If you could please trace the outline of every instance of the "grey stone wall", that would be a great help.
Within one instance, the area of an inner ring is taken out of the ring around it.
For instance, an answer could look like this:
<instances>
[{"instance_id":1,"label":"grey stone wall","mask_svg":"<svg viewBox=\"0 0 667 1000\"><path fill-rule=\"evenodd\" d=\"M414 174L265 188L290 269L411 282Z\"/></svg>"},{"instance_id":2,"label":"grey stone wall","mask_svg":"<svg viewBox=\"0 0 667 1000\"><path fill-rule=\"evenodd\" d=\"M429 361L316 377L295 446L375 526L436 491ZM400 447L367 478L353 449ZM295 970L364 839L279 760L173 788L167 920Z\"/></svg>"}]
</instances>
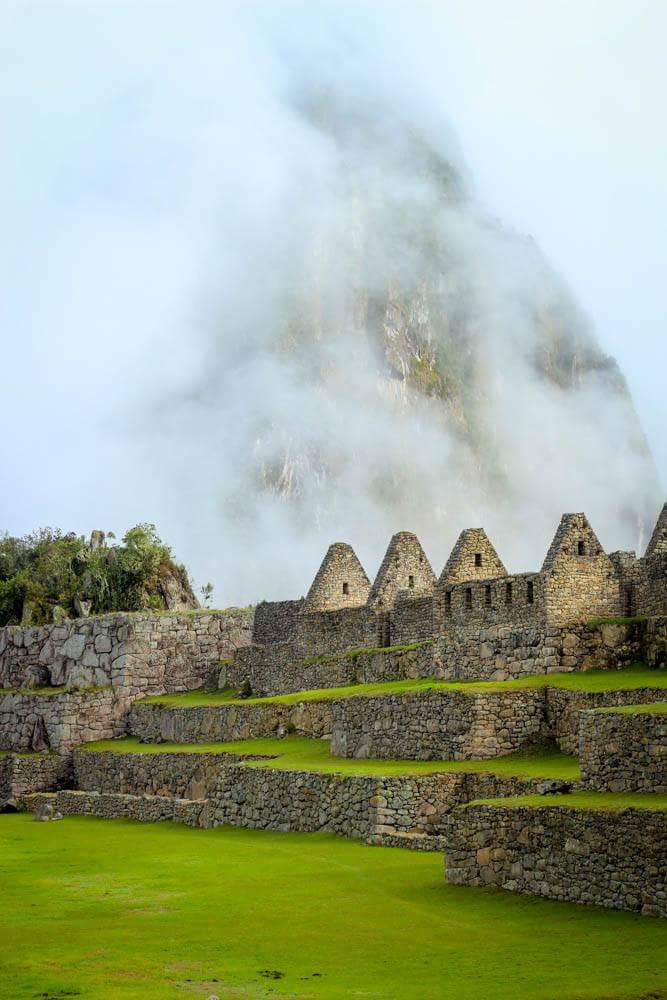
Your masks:
<instances>
[{"instance_id":1,"label":"grey stone wall","mask_svg":"<svg viewBox=\"0 0 667 1000\"><path fill-rule=\"evenodd\" d=\"M332 702L311 701L288 705L271 703L267 704L250 702L242 704L176 707L153 704L135 703L130 710L127 721L128 732L147 742L207 743L232 741L274 736L279 730L319 738L330 734L333 725Z\"/></svg>"},{"instance_id":2,"label":"grey stone wall","mask_svg":"<svg viewBox=\"0 0 667 1000\"><path fill-rule=\"evenodd\" d=\"M559 900L598 905L667 917L667 812L627 809L616 812L582 810L553 806L537 808L516 808L486 805L472 805L453 811L447 819L446 878L451 883L461 885L494 885L510 891L533 894Z\"/></svg>"},{"instance_id":3,"label":"grey stone wall","mask_svg":"<svg viewBox=\"0 0 667 1000\"><path fill-rule=\"evenodd\" d=\"M334 755L361 758L436 759L485 759L510 753L528 744L538 742L545 734L545 691L537 689L479 694L436 690L407 694L343 699L333 702L333 728L331 750Z\"/></svg>"},{"instance_id":4,"label":"grey stone wall","mask_svg":"<svg viewBox=\"0 0 667 1000\"><path fill-rule=\"evenodd\" d=\"M582 785L595 790L617 792L651 792L667 794L667 714L640 712L630 714L603 710L583 711L580 716L579 751Z\"/></svg>"},{"instance_id":5,"label":"grey stone wall","mask_svg":"<svg viewBox=\"0 0 667 1000\"><path fill-rule=\"evenodd\" d=\"M129 697L150 693L175 692L199 687L216 679L219 661L229 657L238 649L251 641L254 609L229 609L225 611L172 614L116 614L36 627L8 626L0 629L0 689L65 685L69 688L110 685L123 688Z\"/></svg>"},{"instance_id":6,"label":"grey stone wall","mask_svg":"<svg viewBox=\"0 0 667 1000\"><path fill-rule=\"evenodd\" d=\"M158 822L167 821L181 823L194 827L210 827L208 819L209 804L207 800L187 800L171 797L126 795L111 793L100 793L92 791L61 790L56 792L43 792L25 797L25 806L30 811L36 811L45 804L51 804L55 811L63 816L72 815L88 815L106 819L125 818L143 822Z\"/></svg>"},{"instance_id":7,"label":"grey stone wall","mask_svg":"<svg viewBox=\"0 0 667 1000\"><path fill-rule=\"evenodd\" d=\"M341 775L233 766L221 772L217 788L211 794L211 816L213 823L294 832L333 832L345 836L362 838L369 843L442 850L446 815L457 805L484 794L520 794L533 788L532 780L516 778L502 779L493 775L471 774L444 774L386 777Z\"/></svg>"},{"instance_id":8,"label":"grey stone wall","mask_svg":"<svg viewBox=\"0 0 667 1000\"><path fill-rule=\"evenodd\" d=\"M547 734L554 739L565 753L579 754L579 732L582 713L592 709L643 703L661 702L665 700L665 690L660 688L645 688L632 690L595 692L573 691L553 687L546 690Z\"/></svg>"},{"instance_id":9,"label":"grey stone wall","mask_svg":"<svg viewBox=\"0 0 667 1000\"><path fill-rule=\"evenodd\" d=\"M263 645L286 642L293 637L297 620L303 609L304 598L298 600L275 602L260 602L255 609L252 637L252 642Z\"/></svg>"},{"instance_id":10,"label":"grey stone wall","mask_svg":"<svg viewBox=\"0 0 667 1000\"><path fill-rule=\"evenodd\" d=\"M294 644L286 643L273 646L250 646L239 650L231 663L225 664L220 679L220 687L230 686L238 690L246 680L257 695L271 695L354 684L422 677L434 677L447 680L505 680L536 674L578 670L618 668L629 665L656 650L656 660L667 645L667 618L632 624L609 624L555 627L539 626L517 629L507 626L452 628L444 635L413 650L375 650L350 656L305 657Z\"/></svg>"},{"instance_id":11,"label":"grey stone wall","mask_svg":"<svg viewBox=\"0 0 667 1000\"><path fill-rule=\"evenodd\" d=\"M73 787L78 790L137 795L169 796L186 799L205 799L217 782L221 768L240 759L238 755L206 753L138 753L109 751L75 750L73 756L72 779Z\"/></svg>"},{"instance_id":12,"label":"grey stone wall","mask_svg":"<svg viewBox=\"0 0 667 1000\"><path fill-rule=\"evenodd\" d=\"M328 611L318 611L301 615L297 620L293 643L294 650L297 656L304 657L325 653L329 654L357 648L377 647L380 643L378 617L372 609L362 606Z\"/></svg>"},{"instance_id":13,"label":"grey stone wall","mask_svg":"<svg viewBox=\"0 0 667 1000\"><path fill-rule=\"evenodd\" d=\"M321 612L356 607L365 605L370 593L371 586L367 576L353 549L349 544L337 542L330 546L309 590L304 603L304 612Z\"/></svg>"},{"instance_id":14,"label":"grey stone wall","mask_svg":"<svg viewBox=\"0 0 667 1000\"><path fill-rule=\"evenodd\" d=\"M128 699L121 693L110 687L99 690L63 692L47 694L18 692L0 695L0 748L14 751L51 750L63 753L80 743L117 737L124 734Z\"/></svg>"},{"instance_id":15,"label":"grey stone wall","mask_svg":"<svg viewBox=\"0 0 667 1000\"><path fill-rule=\"evenodd\" d=\"M433 594L413 598L409 593L402 592L397 597L390 615L390 641L392 645L408 644L432 638L434 634L433 611Z\"/></svg>"},{"instance_id":16,"label":"grey stone wall","mask_svg":"<svg viewBox=\"0 0 667 1000\"><path fill-rule=\"evenodd\" d=\"M223 665L220 676L220 688L231 687L238 691L245 681L250 683L253 694L260 696L276 695L365 683L431 676L434 671L431 644L427 643L415 649L389 649L308 659L298 659L291 644L285 644L271 648L252 646L239 651L231 663Z\"/></svg>"},{"instance_id":17,"label":"grey stone wall","mask_svg":"<svg viewBox=\"0 0 667 1000\"><path fill-rule=\"evenodd\" d=\"M31 793L56 789L64 786L71 781L71 761L69 757L48 753L24 757L13 754L0 755L0 804L11 800L18 801Z\"/></svg>"}]
</instances>

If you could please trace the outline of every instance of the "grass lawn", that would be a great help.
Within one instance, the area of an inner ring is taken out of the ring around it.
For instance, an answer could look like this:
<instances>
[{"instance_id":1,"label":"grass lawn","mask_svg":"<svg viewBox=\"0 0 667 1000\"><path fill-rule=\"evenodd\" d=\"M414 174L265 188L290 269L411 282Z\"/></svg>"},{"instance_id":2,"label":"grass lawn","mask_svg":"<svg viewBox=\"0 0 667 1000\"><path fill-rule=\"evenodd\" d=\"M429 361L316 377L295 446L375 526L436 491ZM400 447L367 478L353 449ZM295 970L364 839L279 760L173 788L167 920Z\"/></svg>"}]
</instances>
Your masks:
<instances>
[{"instance_id":1,"label":"grass lawn","mask_svg":"<svg viewBox=\"0 0 667 1000\"><path fill-rule=\"evenodd\" d=\"M179 694L149 696L136 703L159 704L184 707L214 705L225 703L245 704L254 702L292 704L307 701L317 701L351 697L396 694L407 694L425 691L455 691L470 694L532 688L552 687L591 692L641 689L647 687L667 690L667 670L651 669L642 663L618 671L606 670L532 675L509 681L481 682L477 681L461 682L438 681L431 678L355 685L333 688L317 689L272 697L239 699L232 689L210 692L197 690Z\"/></svg>"},{"instance_id":2,"label":"grass lawn","mask_svg":"<svg viewBox=\"0 0 667 1000\"><path fill-rule=\"evenodd\" d=\"M146 744L133 737L86 744L78 748L85 751L127 752L145 754L184 752L189 753L228 753L271 756L275 759L246 762L244 766L358 775L414 775L447 772L487 772L507 776L513 775L551 778L575 781L579 779L579 760L550 747L519 751L511 755L482 761L444 761L360 760L330 756L329 741L296 736L291 736L283 739L265 738L206 744L180 744L176 743Z\"/></svg>"},{"instance_id":3,"label":"grass lawn","mask_svg":"<svg viewBox=\"0 0 667 1000\"><path fill-rule=\"evenodd\" d=\"M440 854L369 847L335 836L285 834L224 828L204 830L73 817L54 823L36 823L27 815L0 816L0 869L3 905L0 911L0 996L9 1000L84 998L88 1000L185 1000L189 998L352 997L391 1000L661 1000L667 997L667 921L543 900L503 892L445 885Z\"/></svg>"},{"instance_id":4,"label":"grass lawn","mask_svg":"<svg viewBox=\"0 0 667 1000\"><path fill-rule=\"evenodd\" d=\"M629 808L648 809L667 811L667 794L637 793L618 793L587 791L578 791L568 794L543 796L538 794L513 797L478 800L468 805L484 804L499 807L555 807L577 809L615 811Z\"/></svg>"}]
</instances>

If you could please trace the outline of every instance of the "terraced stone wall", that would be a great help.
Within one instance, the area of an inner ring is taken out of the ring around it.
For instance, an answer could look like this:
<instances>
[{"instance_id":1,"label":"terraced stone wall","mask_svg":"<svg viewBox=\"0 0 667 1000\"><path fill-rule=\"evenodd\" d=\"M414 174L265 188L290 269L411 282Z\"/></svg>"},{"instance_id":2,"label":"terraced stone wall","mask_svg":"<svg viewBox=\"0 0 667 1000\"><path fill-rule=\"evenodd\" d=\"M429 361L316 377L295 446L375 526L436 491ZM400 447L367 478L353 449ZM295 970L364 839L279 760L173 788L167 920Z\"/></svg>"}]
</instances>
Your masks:
<instances>
[{"instance_id":1,"label":"terraced stone wall","mask_svg":"<svg viewBox=\"0 0 667 1000\"><path fill-rule=\"evenodd\" d=\"M644 792L667 793L667 714L640 712L630 714L604 710L582 712L580 716L579 749L582 784L590 789L615 792ZM667 699L667 692L662 693Z\"/></svg>"},{"instance_id":2,"label":"terraced stone wall","mask_svg":"<svg viewBox=\"0 0 667 1000\"><path fill-rule=\"evenodd\" d=\"M484 794L520 794L533 789L532 779L506 778L480 774L443 774L386 777L341 775L233 766L221 772L217 788L211 795L211 818L214 825L226 823L243 827L278 830L286 832L311 832L324 831L363 839L371 843L442 851L446 815L458 804Z\"/></svg>"},{"instance_id":3,"label":"terraced stone wall","mask_svg":"<svg viewBox=\"0 0 667 1000\"><path fill-rule=\"evenodd\" d=\"M73 753L72 787L82 791L139 795L173 796L178 798L197 799L206 798L216 784L222 768L239 760L238 755L207 753L128 753L79 750Z\"/></svg>"},{"instance_id":4,"label":"terraced stone wall","mask_svg":"<svg viewBox=\"0 0 667 1000\"><path fill-rule=\"evenodd\" d=\"M0 804L11 800L20 801L27 795L39 791L47 791L64 787L71 779L71 762L70 757L44 753L24 758L13 754L0 756Z\"/></svg>"},{"instance_id":5,"label":"terraced stone wall","mask_svg":"<svg viewBox=\"0 0 667 1000\"><path fill-rule=\"evenodd\" d=\"M471 805L453 811L447 819L446 848L446 880L454 885L494 885L510 891L532 894L558 900L597 905L667 917L667 812L628 809L612 812L554 807L506 807L486 805Z\"/></svg>"},{"instance_id":6,"label":"terraced stone wall","mask_svg":"<svg viewBox=\"0 0 667 1000\"><path fill-rule=\"evenodd\" d=\"M50 805L59 815L88 815L106 819L125 818L143 822L175 822L194 827L209 827L209 804L207 800L188 800L165 796L124 795L91 791L62 790L49 793L42 792L25 797L25 806L30 811L36 812L41 806Z\"/></svg>"},{"instance_id":7,"label":"terraced stone wall","mask_svg":"<svg viewBox=\"0 0 667 1000\"><path fill-rule=\"evenodd\" d=\"M232 741L272 736L279 732L292 732L317 738L329 735L333 726L332 701L311 701L295 704L255 703L201 706L168 707L163 705L135 703L130 710L127 721L128 732L146 742L202 743Z\"/></svg>"},{"instance_id":8,"label":"terraced stone wall","mask_svg":"<svg viewBox=\"0 0 667 1000\"><path fill-rule=\"evenodd\" d=\"M598 708L665 701L665 690L660 688L648 688L620 691L587 692L553 688L548 688L546 694L546 727L548 735L555 740L563 752L577 755L579 751L579 736L582 713Z\"/></svg>"},{"instance_id":9,"label":"terraced stone wall","mask_svg":"<svg viewBox=\"0 0 667 1000\"><path fill-rule=\"evenodd\" d=\"M413 650L388 648L386 652L377 648L365 653L306 656L292 643L263 646L253 645L239 650L221 672L219 687L231 686L238 691L246 680L257 695L271 695L360 683L428 677L451 680L505 680L536 674L577 670L619 668L640 660L654 649L658 660L662 649L667 650L667 618L663 618L661 628L655 628L652 621L627 624L578 625L555 628L540 626L517 629L507 626L452 628L444 635ZM410 628L392 639L406 640L415 636ZM427 620L428 610L424 602L422 622Z\"/></svg>"},{"instance_id":10,"label":"terraced stone wall","mask_svg":"<svg viewBox=\"0 0 667 1000\"><path fill-rule=\"evenodd\" d=\"M250 684L253 694L261 697L358 684L432 676L434 671L431 643L427 643L415 649L390 649L301 659L297 657L291 643L269 648L254 645L238 651L232 662L221 667L220 688L231 687L238 691L246 681Z\"/></svg>"},{"instance_id":11,"label":"terraced stone wall","mask_svg":"<svg viewBox=\"0 0 667 1000\"><path fill-rule=\"evenodd\" d=\"M19 751L33 751L52 750L63 753L80 743L117 737L125 733L125 718L129 702L126 697L110 687L98 690L51 693L33 693L17 692L0 695L0 749Z\"/></svg>"},{"instance_id":12,"label":"terraced stone wall","mask_svg":"<svg viewBox=\"0 0 667 1000\"><path fill-rule=\"evenodd\" d=\"M479 694L435 690L408 694L343 699L333 702L332 754L343 757L464 760L489 758L510 753L545 736L545 690L535 689Z\"/></svg>"},{"instance_id":13,"label":"terraced stone wall","mask_svg":"<svg viewBox=\"0 0 667 1000\"><path fill-rule=\"evenodd\" d=\"M229 609L225 611L173 614L116 614L36 627L9 626L0 629L0 687L13 689L48 686L86 687L111 685L123 688L130 698L143 694L183 691L217 682L218 663L252 640L254 609Z\"/></svg>"}]
</instances>

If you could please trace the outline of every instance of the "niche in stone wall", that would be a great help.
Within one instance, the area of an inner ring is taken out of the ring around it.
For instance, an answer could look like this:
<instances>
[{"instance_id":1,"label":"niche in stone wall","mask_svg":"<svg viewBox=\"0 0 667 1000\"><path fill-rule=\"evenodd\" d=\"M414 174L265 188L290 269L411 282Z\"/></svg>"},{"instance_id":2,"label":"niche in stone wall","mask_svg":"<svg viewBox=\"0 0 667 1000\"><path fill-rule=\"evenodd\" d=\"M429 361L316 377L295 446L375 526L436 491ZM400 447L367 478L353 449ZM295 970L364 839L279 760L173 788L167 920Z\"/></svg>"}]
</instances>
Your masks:
<instances>
[{"instance_id":1,"label":"niche in stone wall","mask_svg":"<svg viewBox=\"0 0 667 1000\"><path fill-rule=\"evenodd\" d=\"M349 594L349 585L347 582L343 582L342 587L342 592L345 596Z\"/></svg>"},{"instance_id":2,"label":"niche in stone wall","mask_svg":"<svg viewBox=\"0 0 667 1000\"><path fill-rule=\"evenodd\" d=\"M508 582L505 586L505 603L508 605L512 604L512 596L513 598L512 589L512 583Z\"/></svg>"},{"instance_id":3,"label":"niche in stone wall","mask_svg":"<svg viewBox=\"0 0 667 1000\"><path fill-rule=\"evenodd\" d=\"M527 604L534 604L534 585L533 581L528 581L527 584L526 594Z\"/></svg>"}]
</instances>

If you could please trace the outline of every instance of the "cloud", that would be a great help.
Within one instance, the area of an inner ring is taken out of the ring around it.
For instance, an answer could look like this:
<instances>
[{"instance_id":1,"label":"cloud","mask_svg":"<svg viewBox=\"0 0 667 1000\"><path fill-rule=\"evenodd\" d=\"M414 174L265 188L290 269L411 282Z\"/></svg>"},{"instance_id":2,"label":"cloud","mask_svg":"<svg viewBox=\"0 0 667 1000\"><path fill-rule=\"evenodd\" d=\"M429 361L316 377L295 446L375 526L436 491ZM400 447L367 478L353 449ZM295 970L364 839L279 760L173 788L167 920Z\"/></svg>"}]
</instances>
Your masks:
<instances>
[{"instance_id":1,"label":"cloud","mask_svg":"<svg viewBox=\"0 0 667 1000\"><path fill-rule=\"evenodd\" d=\"M179 4L36 7L11 14L12 46L25 59L7 58L1 116L13 140L1 177L9 230L20 239L6 241L9 363L2 377L5 412L19 414L23 433L4 443L3 466L17 487L5 505L8 527L51 521L81 530L153 520L200 580L214 579L218 604L297 595L305 590L329 541L350 540L373 574L391 532L404 528L418 531L435 563L442 564L460 528L484 522L515 569L536 566L562 509L586 509L610 547L637 545L641 520L657 501L654 475L632 410L581 312L535 246L491 221L474 198L474 178L441 105L456 106L455 83L475 38L468 7L454 4L444 16L431 4L201 4L186 16ZM568 388L544 377L544 327L552 315L559 342L581 368ZM443 400L421 395L404 376L417 357L452 378L456 389Z\"/></svg>"}]
</instances>

